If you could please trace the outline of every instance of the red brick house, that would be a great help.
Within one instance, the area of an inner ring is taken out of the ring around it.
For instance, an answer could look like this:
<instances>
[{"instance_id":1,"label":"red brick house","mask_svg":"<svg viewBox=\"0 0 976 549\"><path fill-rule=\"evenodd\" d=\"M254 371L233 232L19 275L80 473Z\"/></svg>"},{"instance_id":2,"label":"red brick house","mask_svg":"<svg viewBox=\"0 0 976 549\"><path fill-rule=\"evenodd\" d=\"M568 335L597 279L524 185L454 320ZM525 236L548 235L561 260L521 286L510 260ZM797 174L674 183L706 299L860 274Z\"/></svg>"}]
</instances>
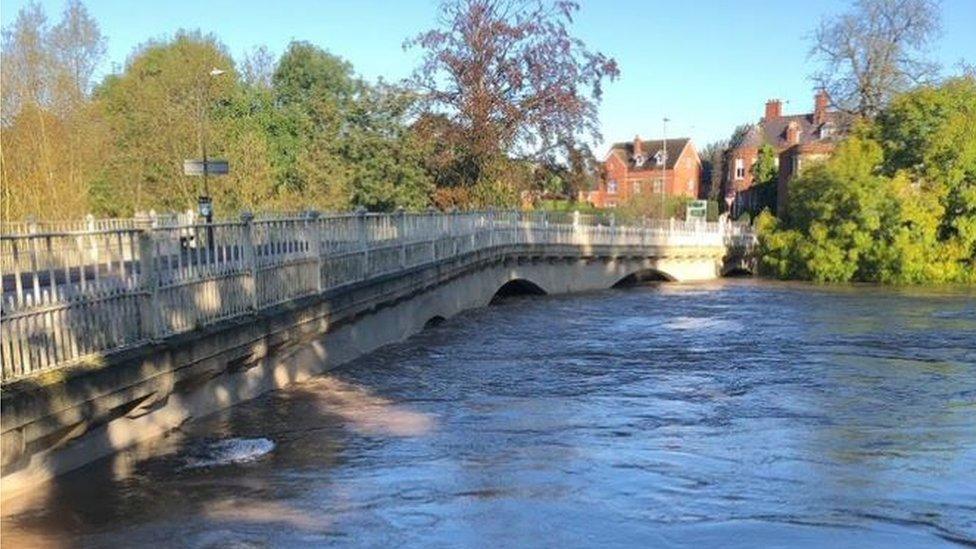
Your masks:
<instances>
[{"instance_id":1,"label":"red brick house","mask_svg":"<svg viewBox=\"0 0 976 549\"><path fill-rule=\"evenodd\" d=\"M590 192L587 197L588 201L598 208L612 208L638 195L651 193L696 198L700 190L701 162L697 151L690 138L667 139L666 144L667 150L665 155L664 140L642 140L637 135L632 142L614 143L603 163L603 173L599 180L597 189Z\"/></svg>"},{"instance_id":2,"label":"red brick house","mask_svg":"<svg viewBox=\"0 0 976 549\"><path fill-rule=\"evenodd\" d=\"M782 115L782 103L778 100L767 101L764 115L757 124L752 126L726 154L725 194L727 202L731 201L733 217L744 211L758 211L765 207L774 208L779 216L785 212L789 180L801 170L804 164L828 157L832 152L837 142L846 132L850 123L850 117L844 113L829 109L829 98L823 90L815 95L814 111L806 114ZM753 183L752 168L762 144L770 144L776 151L779 171L775 193L768 193L769 189L759 189ZM775 203L770 199L775 194Z\"/></svg>"}]
</instances>

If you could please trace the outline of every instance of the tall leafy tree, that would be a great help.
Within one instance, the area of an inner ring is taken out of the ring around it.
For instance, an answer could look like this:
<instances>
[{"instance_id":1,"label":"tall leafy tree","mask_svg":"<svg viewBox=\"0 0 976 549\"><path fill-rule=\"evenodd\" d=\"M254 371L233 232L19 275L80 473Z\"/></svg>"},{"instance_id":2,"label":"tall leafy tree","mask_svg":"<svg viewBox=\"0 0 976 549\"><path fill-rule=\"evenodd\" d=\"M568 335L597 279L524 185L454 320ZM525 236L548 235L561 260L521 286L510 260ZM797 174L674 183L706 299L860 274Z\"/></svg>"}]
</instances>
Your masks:
<instances>
[{"instance_id":1,"label":"tall leafy tree","mask_svg":"<svg viewBox=\"0 0 976 549\"><path fill-rule=\"evenodd\" d=\"M3 213L8 218L33 214L48 217L77 217L88 212L89 180L102 161L102 127L89 102L93 73L104 57L105 43L98 26L80 2L72 0L67 5L60 19L53 28L48 27L46 17L39 5L32 3L22 9L10 27L4 29L0 81L1 106L0 161L2 165Z\"/></svg>"},{"instance_id":2,"label":"tall leafy tree","mask_svg":"<svg viewBox=\"0 0 976 549\"><path fill-rule=\"evenodd\" d=\"M119 206L125 211L154 208L181 211L193 206L201 189L200 177L183 176L182 159L200 157L206 142L211 158L225 153L226 142L214 133L220 127L216 122L217 105L229 101L235 89L237 76L230 56L214 36L194 31L179 31L172 39L147 42L131 57L123 72L106 80L96 94L99 105L111 133L113 144L112 156L106 167L105 177L113 183L114 191L130 203ZM210 75L213 68L226 71L218 76ZM211 178L215 186L222 184L220 178Z\"/></svg>"},{"instance_id":3,"label":"tall leafy tree","mask_svg":"<svg viewBox=\"0 0 976 549\"><path fill-rule=\"evenodd\" d=\"M606 55L589 50L568 28L579 5L571 1L513 0L447 0L441 6L441 27L423 33L406 42L404 46L424 49L423 61L411 81L421 91L430 109L442 113L463 130L458 136L465 156L471 160L473 170L465 185L492 179L497 183L503 181L505 160L509 155L540 160L554 150L576 148L581 138L598 136L597 109L604 81L615 79L619 73L616 62Z\"/></svg>"}]
</instances>

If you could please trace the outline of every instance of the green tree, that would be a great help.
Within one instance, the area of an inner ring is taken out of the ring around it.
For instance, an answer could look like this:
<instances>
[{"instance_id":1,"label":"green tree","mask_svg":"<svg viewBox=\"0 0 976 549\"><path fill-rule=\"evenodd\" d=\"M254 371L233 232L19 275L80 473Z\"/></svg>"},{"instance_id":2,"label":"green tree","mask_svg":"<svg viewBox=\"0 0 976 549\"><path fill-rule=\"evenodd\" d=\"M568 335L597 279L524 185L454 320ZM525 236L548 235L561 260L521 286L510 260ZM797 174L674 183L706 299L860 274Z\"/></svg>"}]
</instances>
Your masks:
<instances>
[{"instance_id":1,"label":"green tree","mask_svg":"<svg viewBox=\"0 0 976 549\"><path fill-rule=\"evenodd\" d=\"M976 89L971 77L949 81L938 87L924 87L894 98L890 106L879 115L874 123L862 123L826 163L809 167L791 183L789 193L790 209L786 219L777 220L766 214L758 219L764 273L783 278L800 278L826 282L857 280L889 283L976 282L976 251L973 240L976 217L973 184L976 171L976 136Z\"/></svg>"},{"instance_id":2,"label":"green tree","mask_svg":"<svg viewBox=\"0 0 976 549\"><path fill-rule=\"evenodd\" d=\"M220 105L229 102L237 87L237 77L231 57L213 35L181 30L172 39L147 42L132 56L121 74L108 78L96 92L96 98L112 137L112 154L105 167L105 178L110 181L119 201L125 201L124 209L129 212L151 208L181 211L193 206L201 189L201 178L182 175L182 159L201 157L205 141L209 144L208 156L217 158L227 152L227 142L216 132L221 127L216 123ZM214 67L226 73L216 77L209 74ZM233 170L238 158L230 158ZM219 185L218 178L213 178L214 185Z\"/></svg>"},{"instance_id":3,"label":"green tree","mask_svg":"<svg viewBox=\"0 0 976 549\"><path fill-rule=\"evenodd\" d=\"M775 150L771 145L764 143L759 149L756 161L751 168L754 184L758 185L765 184L775 184L778 174L778 170L777 155Z\"/></svg>"},{"instance_id":4,"label":"green tree","mask_svg":"<svg viewBox=\"0 0 976 549\"><path fill-rule=\"evenodd\" d=\"M929 192L937 196L945 212L940 224L940 237L944 240L957 239L956 244L969 251L969 256L976 257L976 77L970 76L952 79L939 86L925 86L897 97L878 119L878 135L884 147L887 160L885 168L888 173L905 170Z\"/></svg>"}]
</instances>

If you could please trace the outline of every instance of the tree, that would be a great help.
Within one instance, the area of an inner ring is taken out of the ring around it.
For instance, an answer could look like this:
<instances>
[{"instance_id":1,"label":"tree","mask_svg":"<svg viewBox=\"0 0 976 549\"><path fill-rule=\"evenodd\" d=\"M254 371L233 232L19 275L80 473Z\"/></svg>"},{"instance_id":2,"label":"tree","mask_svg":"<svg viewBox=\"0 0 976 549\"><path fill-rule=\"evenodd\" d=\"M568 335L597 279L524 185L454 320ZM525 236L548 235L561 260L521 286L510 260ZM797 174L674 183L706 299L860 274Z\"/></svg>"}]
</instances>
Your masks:
<instances>
[{"instance_id":1,"label":"tree","mask_svg":"<svg viewBox=\"0 0 976 549\"><path fill-rule=\"evenodd\" d=\"M404 120L415 99L412 93L380 82L376 87L365 88L348 117L347 132L341 144L340 152L350 167L350 189L352 205L365 207L372 211L390 211L398 207L417 210L427 206L434 189L433 181L424 168L424 151L422 141L406 124Z\"/></svg>"},{"instance_id":2,"label":"tree","mask_svg":"<svg viewBox=\"0 0 976 549\"><path fill-rule=\"evenodd\" d=\"M309 43L296 41L291 43L278 62L272 78L274 103L281 112L276 124L268 129L275 148L275 160L280 182L286 193L313 198L318 206L329 209L347 206L346 191L342 189L347 183L337 148L344 126L344 119L362 86L355 78L349 63Z\"/></svg>"},{"instance_id":3,"label":"tree","mask_svg":"<svg viewBox=\"0 0 976 549\"><path fill-rule=\"evenodd\" d=\"M703 148L700 155L702 162L702 180L707 186L706 198L710 200L719 200L722 187L723 177L726 171L725 156L729 141L725 140L720 140L708 144Z\"/></svg>"},{"instance_id":4,"label":"tree","mask_svg":"<svg viewBox=\"0 0 976 549\"><path fill-rule=\"evenodd\" d=\"M405 42L405 48L418 47L425 50L422 64L413 75L412 82L425 98L427 108L442 113L464 131L458 136L464 140L458 146L471 160L472 171L463 182L466 186L480 182L495 186L511 172L506 161L509 156L538 160L555 150L569 151L578 146L581 136L598 137L597 105L601 97L603 80L614 80L619 74L616 62L603 54L589 51L567 28L579 6L573 1L499 0L448 0L441 5L441 26Z\"/></svg>"},{"instance_id":5,"label":"tree","mask_svg":"<svg viewBox=\"0 0 976 549\"><path fill-rule=\"evenodd\" d=\"M927 86L896 97L874 122L861 122L827 162L810 166L790 183L789 196L791 207L785 219L777 220L765 214L756 221L760 231L763 271L784 278L801 278L822 281L869 281L891 283L976 282L976 80L961 77L937 86Z\"/></svg>"},{"instance_id":6,"label":"tree","mask_svg":"<svg viewBox=\"0 0 976 549\"><path fill-rule=\"evenodd\" d=\"M911 179L937 197L945 211L940 223L940 237L944 240L954 239L972 258L976 258L976 77L969 76L951 79L939 86L924 86L894 99L889 107L877 119L878 136L884 148L887 161L885 167L886 173L893 174L901 170L907 171Z\"/></svg>"},{"instance_id":7,"label":"tree","mask_svg":"<svg viewBox=\"0 0 976 549\"><path fill-rule=\"evenodd\" d=\"M929 81L936 73L938 66L924 59L925 50L940 29L938 0L857 0L851 12L823 19L814 34L810 57L820 61L823 67L811 77L819 88L827 90L836 107L871 118L877 115L895 94L906 90L911 86Z\"/></svg>"},{"instance_id":8,"label":"tree","mask_svg":"<svg viewBox=\"0 0 976 549\"><path fill-rule=\"evenodd\" d=\"M238 83L232 60L215 36L179 30L171 40L146 42L130 59L122 74L108 78L96 92L98 106L112 135L112 155L105 167L104 177L111 182L119 213L152 208L181 211L193 206L201 190L199 177L188 177L182 174L182 159L201 157L205 137L209 145L209 157L219 157L227 151L227 141L219 134L222 128L217 119L220 105L229 101ZM209 72L215 67L227 71L222 75L213 78ZM223 184L218 177L211 181L218 189ZM233 166L240 158L228 158ZM212 192L216 200L220 193ZM218 208L222 202L214 200Z\"/></svg>"},{"instance_id":9,"label":"tree","mask_svg":"<svg viewBox=\"0 0 976 549\"><path fill-rule=\"evenodd\" d=\"M751 169L753 178L754 185L769 184L774 184L778 176L778 167L776 150L770 145L765 143L759 147L757 158Z\"/></svg>"},{"instance_id":10,"label":"tree","mask_svg":"<svg viewBox=\"0 0 976 549\"><path fill-rule=\"evenodd\" d=\"M11 26L3 30L2 61L0 65L0 92L2 96L0 131L0 185L3 189L3 214L7 219L35 215L51 218L78 217L88 212L89 182L103 159L102 125L88 103L92 74L104 56L105 44L98 27L80 2L70 1L56 26L49 29L43 10L33 3L22 9Z\"/></svg>"}]
</instances>

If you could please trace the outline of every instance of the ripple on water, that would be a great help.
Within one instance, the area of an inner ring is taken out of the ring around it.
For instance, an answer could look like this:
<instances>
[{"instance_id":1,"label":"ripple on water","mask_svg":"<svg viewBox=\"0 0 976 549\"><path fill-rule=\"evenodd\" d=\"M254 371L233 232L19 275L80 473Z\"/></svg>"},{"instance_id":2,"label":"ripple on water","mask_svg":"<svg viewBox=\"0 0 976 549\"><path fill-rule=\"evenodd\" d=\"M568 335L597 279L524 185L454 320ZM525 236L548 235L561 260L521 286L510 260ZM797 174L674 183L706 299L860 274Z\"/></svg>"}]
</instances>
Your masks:
<instances>
[{"instance_id":1,"label":"ripple on water","mask_svg":"<svg viewBox=\"0 0 976 549\"><path fill-rule=\"evenodd\" d=\"M276 443L266 438L229 438L210 442L187 456L184 468L189 469L212 467L256 461L274 450Z\"/></svg>"}]
</instances>

